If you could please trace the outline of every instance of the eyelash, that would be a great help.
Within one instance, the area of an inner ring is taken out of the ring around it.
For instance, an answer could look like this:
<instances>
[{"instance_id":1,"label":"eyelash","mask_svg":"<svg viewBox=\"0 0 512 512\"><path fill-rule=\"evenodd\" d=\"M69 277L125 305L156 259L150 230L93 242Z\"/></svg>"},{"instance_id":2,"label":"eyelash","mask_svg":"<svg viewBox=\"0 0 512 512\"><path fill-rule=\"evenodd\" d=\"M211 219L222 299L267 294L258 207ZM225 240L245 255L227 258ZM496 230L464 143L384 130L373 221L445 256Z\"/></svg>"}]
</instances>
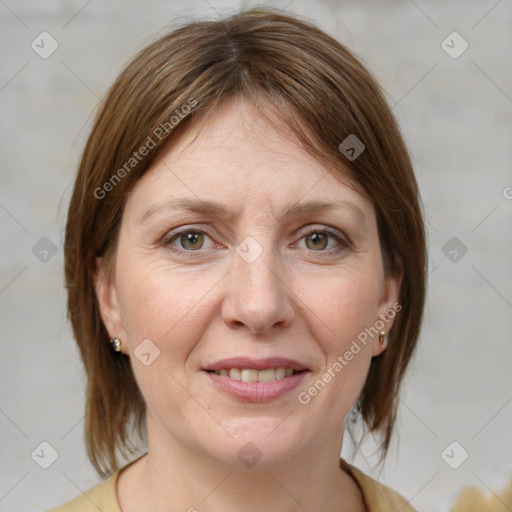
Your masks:
<instances>
[{"instance_id":1,"label":"eyelash","mask_svg":"<svg viewBox=\"0 0 512 512\"><path fill-rule=\"evenodd\" d=\"M311 252L315 253L332 255L344 250L350 249L351 245L347 239L339 235L334 229L325 226L321 228L313 227L306 228L299 240L301 240L312 234L318 234L327 235L335 240L339 245L339 247L326 250L308 250ZM178 231L170 233L162 239L162 246L169 247L173 251L180 255L185 255L191 257L197 256L202 252L201 249L195 250L188 250L172 245L172 242L179 239L182 234L190 233L199 234L207 234L212 240L212 236L208 231L201 229L184 228Z\"/></svg>"}]
</instances>

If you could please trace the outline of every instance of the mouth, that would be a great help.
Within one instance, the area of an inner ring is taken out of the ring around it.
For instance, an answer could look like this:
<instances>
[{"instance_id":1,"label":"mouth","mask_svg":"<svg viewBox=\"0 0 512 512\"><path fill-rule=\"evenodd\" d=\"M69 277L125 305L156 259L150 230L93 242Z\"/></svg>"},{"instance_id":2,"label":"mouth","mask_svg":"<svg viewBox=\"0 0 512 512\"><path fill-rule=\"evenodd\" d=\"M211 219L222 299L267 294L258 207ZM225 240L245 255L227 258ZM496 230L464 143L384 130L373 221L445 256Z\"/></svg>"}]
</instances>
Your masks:
<instances>
[{"instance_id":1,"label":"mouth","mask_svg":"<svg viewBox=\"0 0 512 512\"><path fill-rule=\"evenodd\" d=\"M224 377L228 377L233 380L249 383L260 382L264 382L268 383L287 378L299 373L307 371L306 369L302 370L294 370L293 368L279 367L274 368L268 368L260 370L249 368L225 368L218 370L206 370L210 373Z\"/></svg>"},{"instance_id":2,"label":"mouth","mask_svg":"<svg viewBox=\"0 0 512 512\"><path fill-rule=\"evenodd\" d=\"M255 359L247 357L223 359L202 369L208 376L213 384L220 390L242 401L259 402L265 402L276 399L290 392L299 385L310 371L305 365L297 361L279 357L260 359Z\"/></svg>"}]
</instances>

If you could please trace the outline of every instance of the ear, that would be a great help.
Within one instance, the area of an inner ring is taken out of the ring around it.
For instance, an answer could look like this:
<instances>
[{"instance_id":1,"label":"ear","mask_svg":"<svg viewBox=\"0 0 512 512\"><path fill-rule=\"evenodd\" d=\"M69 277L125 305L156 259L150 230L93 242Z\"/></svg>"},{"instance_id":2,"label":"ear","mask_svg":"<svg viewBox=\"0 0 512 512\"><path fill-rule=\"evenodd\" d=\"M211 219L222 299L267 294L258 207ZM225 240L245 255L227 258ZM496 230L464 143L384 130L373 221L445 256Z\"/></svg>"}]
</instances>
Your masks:
<instances>
[{"instance_id":1,"label":"ear","mask_svg":"<svg viewBox=\"0 0 512 512\"><path fill-rule=\"evenodd\" d=\"M101 317L106 330L110 338L119 338L126 341L126 332L123 327L121 321L121 315L115 281L111 272L109 272L103 259L96 256L95 263L95 271L93 276L93 280ZM121 344L123 354L125 352L126 343Z\"/></svg>"},{"instance_id":2,"label":"ear","mask_svg":"<svg viewBox=\"0 0 512 512\"><path fill-rule=\"evenodd\" d=\"M396 314L402 309L402 305L398 302L400 295L401 286L404 274L404 267L402 261L400 260L396 262L394 270L386 273L383 284L381 300L379 304L379 317L376 321L376 325L381 326L381 321L384 325L379 331L383 331L389 333L393 325ZM372 349L372 356L376 356L382 353L387 347L381 347L379 343L379 335L374 337Z\"/></svg>"}]
</instances>

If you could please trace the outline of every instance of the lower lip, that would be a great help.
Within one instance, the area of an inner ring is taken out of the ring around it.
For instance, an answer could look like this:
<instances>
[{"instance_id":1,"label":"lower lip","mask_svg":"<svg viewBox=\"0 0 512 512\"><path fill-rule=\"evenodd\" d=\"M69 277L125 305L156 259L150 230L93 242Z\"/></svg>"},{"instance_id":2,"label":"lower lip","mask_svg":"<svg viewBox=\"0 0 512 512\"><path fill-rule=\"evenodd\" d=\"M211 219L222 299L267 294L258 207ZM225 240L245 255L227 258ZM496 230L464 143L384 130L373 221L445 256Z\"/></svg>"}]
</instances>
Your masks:
<instances>
[{"instance_id":1,"label":"lower lip","mask_svg":"<svg viewBox=\"0 0 512 512\"><path fill-rule=\"evenodd\" d=\"M294 375L270 382L244 382L232 379L227 376L221 376L211 372L205 372L214 384L222 391L234 397L245 401L254 402L267 402L278 398L295 389L304 379L308 371L303 371Z\"/></svg>"}]
</instances>

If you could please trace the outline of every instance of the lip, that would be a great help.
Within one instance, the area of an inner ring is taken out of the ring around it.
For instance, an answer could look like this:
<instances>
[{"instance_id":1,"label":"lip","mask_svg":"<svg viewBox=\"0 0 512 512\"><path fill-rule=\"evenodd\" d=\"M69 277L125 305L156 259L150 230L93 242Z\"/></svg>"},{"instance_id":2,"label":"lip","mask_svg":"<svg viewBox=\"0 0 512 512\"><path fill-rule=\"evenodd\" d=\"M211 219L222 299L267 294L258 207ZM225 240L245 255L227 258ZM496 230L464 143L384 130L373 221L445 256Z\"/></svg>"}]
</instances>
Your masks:
<instances>
[{"instance_id":1,"label":"lip","mask_svg":"<svg viewBox=\"0 0 512 512\"><path fill-rule=\"evenodd\" d=\"M266 402L277 399L296 388L303 380L309 372L309 370L294 374L291 376L271 382L256 382L250 383L239 381L232 379L228 376L221 376L204 370L205 375L210 379L217 388L231 396L246 402ZM228 368L233 368L237 366L228 366ZM250 368L250 366L245 366L242 368ZM224 366L218 369L227 368ZM265 366L268 368L273 366Z\"/></svg>"},{"instance_id":2,"label":"lip","mask_svg":"<svg viewBox=\"0 0 512 512\"><path fill-rule=\"evenodd\" d=\"M297 361L288 358L280 357L273 357L257 359L249 357L234 357L221 360L201 368L206 371L228 369L233 368L262 370L272 368L284 367L285 368L290 368L296 371L308 370L307 366Z\"/></svg>"}]
</instances>

